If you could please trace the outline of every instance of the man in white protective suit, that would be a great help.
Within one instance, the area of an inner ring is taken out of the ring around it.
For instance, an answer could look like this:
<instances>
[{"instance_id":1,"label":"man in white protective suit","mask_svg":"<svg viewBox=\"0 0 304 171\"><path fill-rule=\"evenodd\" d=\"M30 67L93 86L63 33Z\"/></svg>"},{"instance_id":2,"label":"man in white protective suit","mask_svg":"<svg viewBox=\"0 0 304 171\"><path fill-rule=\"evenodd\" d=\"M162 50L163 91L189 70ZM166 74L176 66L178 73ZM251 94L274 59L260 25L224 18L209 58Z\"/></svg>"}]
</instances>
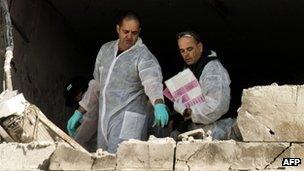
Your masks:
<instances>
[{"instance_id":1,"label":"man in white protective suit","mask_svg":"<svg viewBox=\"0 0 304 171\"><path fill-rule=\"evenodd\" d=\"M172 137L176 138L180 133L200 128L203 128L206 133L209 129L211 132L211 136L215 139L221 140L223 139L231 139L231 128L234 123L234 119L225 116L225 115L229 108L230 100L230 79L227 71L220 62L215 52L204 47L197 33L191 31L187 31L177 34L177 41L180 53L185 63L185 68L188 68L192 71L199 83L201 88L201 92L205 100L201 103L196 104L188 108L183 104L181 99L175 99L174 106L175 111L181 114L183 120L171 134Z\"/></svg>"},{"instance_id":2,"label":"man in white protective suit","mask_svg":"<svg viewBox=\"0 0 304 171\"><path fill-rule=\"evenodd\" d=\"M111 153L115 153L120 142L131 139L147 140L147 134L148 124L154 112L154 125L161 127L167 125L169 116L166 106L164 103L162 91L163 89L161 68L156 58L148 49L139 37L141 29L139 16L132 12L126 12L118 21L116 28L119 39L106 43L101 47L96 59L93 76L98 85L99 90L95 90L91 92L87 91L84 97L88 97L87 102L91 109L99 108L98 122L97 147L107 151ZM80 112L81 116L87 111ZM75 120L78 120L78 114ZM95 98L97 95L98 99Z\"/></svg>"}]
</instances>

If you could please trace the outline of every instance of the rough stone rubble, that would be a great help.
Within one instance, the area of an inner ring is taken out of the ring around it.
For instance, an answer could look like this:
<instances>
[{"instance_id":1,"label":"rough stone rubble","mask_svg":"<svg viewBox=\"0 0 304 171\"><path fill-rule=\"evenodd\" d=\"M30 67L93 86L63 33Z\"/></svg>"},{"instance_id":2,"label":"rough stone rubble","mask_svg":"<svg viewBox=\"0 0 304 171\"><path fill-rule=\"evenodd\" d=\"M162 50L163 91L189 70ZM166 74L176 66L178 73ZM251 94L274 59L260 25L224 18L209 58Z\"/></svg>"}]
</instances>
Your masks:
<instances>
[{"instance_id":1,"label":"rough stone rubble","mask_svg":"<svg viewBox=\"0 0 304 171\"><path fill-rule=\"evenodd\" d=\"M131 140L121 143L116 154L110 154L100 149L95 153L89 153L75 149L68 144L61 142L54 142L50 143L44 142L32 142L27 144L13 143L4 143L0 144L0 168L3 170L32 170L36 169L61 170L243 170L284 169L303 170L304 166L303 162L297 166L282 166L283 158L297 158L304 159L304 121L304 86L282 86L273 85L269 86L259 86L244 90L242 100L242 104L238 112L237 125L244 141L241 142L232 140L222 141L212 141L209 139L200 140L189 138L177 143L172 138L159 138L151 137L149 141L145 142L136 140Z\"/></svg>"}]
</instances>

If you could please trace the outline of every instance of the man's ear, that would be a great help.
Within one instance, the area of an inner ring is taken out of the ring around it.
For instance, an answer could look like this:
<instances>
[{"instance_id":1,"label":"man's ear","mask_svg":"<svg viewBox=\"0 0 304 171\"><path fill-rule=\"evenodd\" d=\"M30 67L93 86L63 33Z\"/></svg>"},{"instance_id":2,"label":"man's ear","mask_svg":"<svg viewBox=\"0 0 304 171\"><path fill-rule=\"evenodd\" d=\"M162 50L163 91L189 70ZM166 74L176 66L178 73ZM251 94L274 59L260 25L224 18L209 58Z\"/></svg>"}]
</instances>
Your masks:
<instances>
[{"instance_id":1,"label":"man's ear","mask_svg":"<svg viewBox=\"0 0 304 171\"><path fill-rule=\"evenodd\" d=\"M140 33L141 32L141 28L140 27L138 33Z\"/></svg>"},{"instance_id":2,"label":"man's ear","mask_svg":"<svg viewBox=\"0 0 304 171\"><path fill-rule=\"evenodd\" d=\"M116 28L117 33L119 33L119 31L120 27L117 23Z\"/></svg>"},{"instance_id":3,"label":"man's ear","mask_svg":"<svg viewBox=\"0 0 304 171\"><path fill-rule=\"evenodd\" d=\"M203 44L200 42L198 45L199 49L202 54L203 51Z\"/></svg>"}]
</instances>

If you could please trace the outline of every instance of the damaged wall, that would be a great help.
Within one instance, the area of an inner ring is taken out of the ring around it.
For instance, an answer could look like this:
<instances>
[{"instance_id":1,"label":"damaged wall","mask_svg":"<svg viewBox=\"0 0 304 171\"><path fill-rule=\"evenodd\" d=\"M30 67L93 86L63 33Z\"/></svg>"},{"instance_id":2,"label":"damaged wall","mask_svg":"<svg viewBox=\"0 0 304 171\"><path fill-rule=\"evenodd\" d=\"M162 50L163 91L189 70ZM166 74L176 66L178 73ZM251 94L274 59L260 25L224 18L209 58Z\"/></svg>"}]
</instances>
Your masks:
<instances>
[{"instance_id":1,"label":"damaged wall","mask_svg":"<svg viewBox=\"0 0 304 171\"><path fill-rule=\"evenodd\" d=\"M63 18L46 1L34 0L28 0L26 1L10 1L10 12L13 23L14 47L14 55L12 69L12 76L14 89L19 90L19 92L24 93L25 98L29 101L35 104L54 122L60 127L64 129L68 110L64 105L63 92L65 83L74 76L79 75L86 75L87 73L79 68L87 63L85 57L76 45L73 31L67 24Z\"/></svg>"},{"instance_id":2,"label":"damaged wall","mask_svg":"<svg viewBox=\"0 0 304 171\"><path fill-rule=\"evenodd\" d=\"M283 158L304 158L304 143L293 143L271 142L267 143L257 142L236 142L232 140L226 141L210 141L194 140L175 143L173 139L166 139L156 139L147 142L132 140L124 142L119 146L117 154L110 154L100 149L95 153L86 153L72 148L63 143L54 144L50 143L31 143L27 144L9 143L0 144L0 168L6 170L33 170L37 169L50 170L127 170L171 170L182 171L186 170L190 171L199 170L259 170L270 169L275 170L279 169L294 170L304 170L304 164L299 162L297 166L282 166ZM10 153L14 149L14 154Z\"/></svg>"}]
</instances>

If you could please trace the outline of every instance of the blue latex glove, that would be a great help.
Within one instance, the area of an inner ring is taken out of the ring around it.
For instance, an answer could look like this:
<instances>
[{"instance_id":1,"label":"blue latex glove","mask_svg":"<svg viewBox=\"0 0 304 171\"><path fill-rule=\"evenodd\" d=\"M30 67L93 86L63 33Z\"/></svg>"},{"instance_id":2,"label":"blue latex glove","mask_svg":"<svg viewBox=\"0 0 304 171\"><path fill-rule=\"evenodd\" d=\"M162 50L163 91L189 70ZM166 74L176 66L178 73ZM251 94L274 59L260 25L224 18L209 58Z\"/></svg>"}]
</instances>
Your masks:
<instances>
[{"instance_id":1,"label":"blue latex glove","mask_svg":"<svg viewBox=\"0 0 304 171\"><path fill-rule=\"evenodd\" d=\"M75 111L71 118L68 120L67 129L70 136L74 137L76 133L77 125L78 125L80 120L82 119L83 115L80 111L76 110Z\"/></svg>"},{"instance_id":2,"label":"blue latex glove","mask_svg":"<svg viewBox=\"0 0 304 171\"><path fill-rule=\"evenodd\" d=\"M164 127L166 125L167 125L169 117L167 110L167 109L166 105L161 103L157 103L154 107L154 125Z\"/></svg>"}]
</instances>

